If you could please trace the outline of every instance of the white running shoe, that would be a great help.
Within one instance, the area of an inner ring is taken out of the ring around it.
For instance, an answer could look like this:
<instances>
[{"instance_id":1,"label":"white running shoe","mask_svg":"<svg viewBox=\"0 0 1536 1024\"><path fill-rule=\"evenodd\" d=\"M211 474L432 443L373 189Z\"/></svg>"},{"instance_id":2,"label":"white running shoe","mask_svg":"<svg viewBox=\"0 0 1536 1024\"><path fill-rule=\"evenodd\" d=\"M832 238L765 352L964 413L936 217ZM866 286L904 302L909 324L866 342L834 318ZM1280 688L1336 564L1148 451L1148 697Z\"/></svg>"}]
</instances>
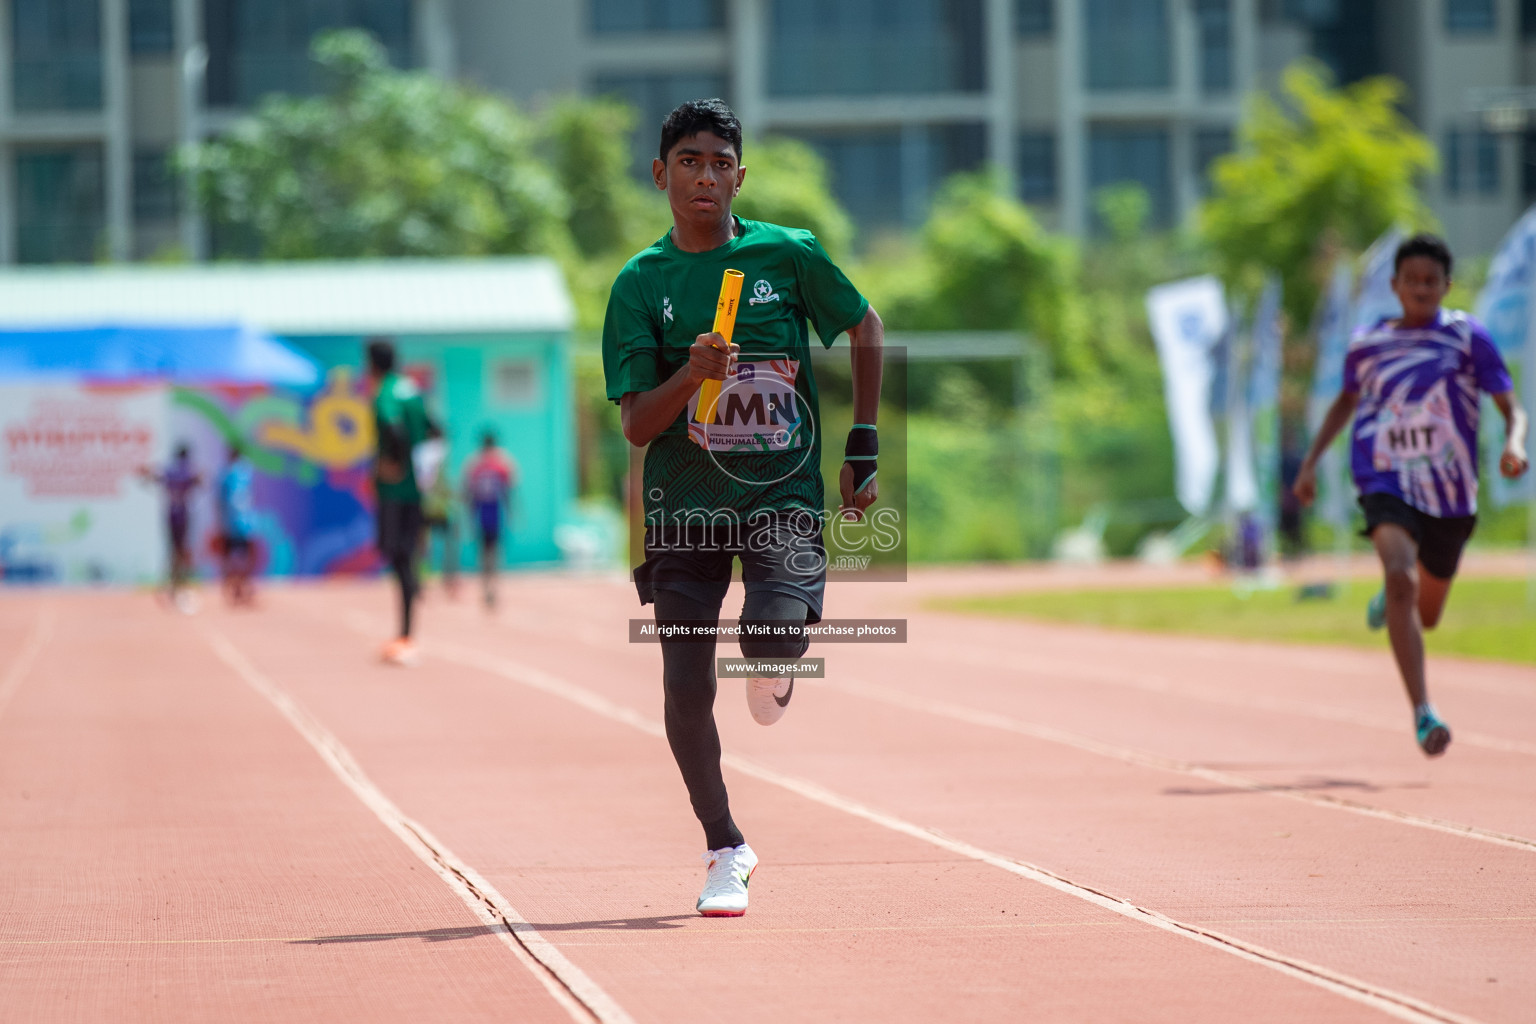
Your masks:
<instances>
[{"instance_id":1,"label":"white running shoe","mask_svg":"<svg viewBox=\"0 0 1536 1024\"><path fill-rule=\"evenodd\" d=\"M757 723L764 726L772 725L782 717L789 704L793 691L794 677L749 677L746 681L746 697L750 713Z\"/></svg>"},{"instance_id":2,"label":"white running shoe","mask_svg":"<svg viewBox=\"0 0 1536 1024\"><path fill-rule=\"evenodd\" d=\"M708 863L708 872L705 885L697 903L697 909L705 917L733 917L745 915L748 904L748 885L759 859L747 844L732 848L724 848L707 852L703 857Z\"/></svg>"}]
</instances>

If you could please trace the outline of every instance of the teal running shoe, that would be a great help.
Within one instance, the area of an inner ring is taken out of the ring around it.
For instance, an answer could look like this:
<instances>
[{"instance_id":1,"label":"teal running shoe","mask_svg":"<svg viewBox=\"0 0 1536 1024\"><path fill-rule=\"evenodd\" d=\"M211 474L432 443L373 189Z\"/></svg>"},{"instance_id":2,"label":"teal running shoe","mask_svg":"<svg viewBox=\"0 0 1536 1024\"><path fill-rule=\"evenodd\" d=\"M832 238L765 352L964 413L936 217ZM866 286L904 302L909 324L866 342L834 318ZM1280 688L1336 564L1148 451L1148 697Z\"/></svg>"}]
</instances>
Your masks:
<instances>
[{"instance_id":1,"label":"teal running shoe","mask_svg":"<svg viewBox=\"0 0 1536 1024\"><path fill-rule=\"evenodd\" d=\"M1373 631L1382 629L1386 622L1386 601L1384 588L1373 596L1368 603L1366 620L1369 629Z\"/></svg>"},{"instance_id":2,"label":"teal running shoe","mask_svg":"<svg viewBox=\"0 0 1536 1024\"><path fill-rule=\"evenodd\" d=\"M1427 757L1437 757L1444 753L1451 741L1451 732L1438 716L1432 706L1427 705L1416 714L1416 734L1418 743Z\"/></svg>"}]
</instances>

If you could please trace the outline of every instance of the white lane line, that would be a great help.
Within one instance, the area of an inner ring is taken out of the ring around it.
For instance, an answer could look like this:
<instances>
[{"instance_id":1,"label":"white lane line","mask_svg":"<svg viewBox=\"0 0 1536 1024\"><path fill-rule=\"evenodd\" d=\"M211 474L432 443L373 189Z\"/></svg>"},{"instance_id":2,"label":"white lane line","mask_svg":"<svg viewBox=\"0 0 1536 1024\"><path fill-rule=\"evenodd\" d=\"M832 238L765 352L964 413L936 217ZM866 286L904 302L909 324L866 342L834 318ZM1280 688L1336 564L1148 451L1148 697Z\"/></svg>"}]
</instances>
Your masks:
<instances>
[{"instance_id":1,"label":"white lane line","mask_svg":"<svg viewBox=\"0 0 1536 1024\"><path fill-rule=\"evenodd\" d=\"M54 606L50 603L42 606L27 641L0 682L0 714L4 713L14 694L27 674L52 633L55 619Z\"/></svg>"},{"instance_id":2,"label":"white lane line","mask_svg":"<svg viewBox=\"0 0 1536 1024\"><path fill-rule=\"evenodd\" d=\"M1200 926L1188 924L1079 883L1032 864L992 852L847 798L810 781L791 776L738 755L723 755L722 764L823 805L956 854L1031 880L1119 915L1252 962L1401 1019L1422 1024L1478 1024L1475 1020L1409 996ZM666 735L662 724L551 673L458 645L438 642L431 647L436 656L516 682L657 737Z\"/></svg>"},{"instance_id":3,"label":"white lane line","mask_svg":"<svg viewBox=\"0 0 1536 1024\"><path fill-rule=\"evenodd\" d=\"M210 628L205 633L216 654L247 684L270 702L311 745L333 772L377 818L448 885L483 923L493 928L515 955L533 973L573 1020L585 1024L634 1024L632 1017L609 995L532 926L486 879L456 856L423 826L409 818L371 781L341 742L303 707L257 669L220 633Z\"/></svg>"},{"instance_id":4,"label":"white lane line","mask_svg":"<svg viewBox=\"0 0 1536 1024\"><path fill-rule=\"evenodd\" d=\"M1034 655L1009 657L954 644L926 642L909 645L903 656L914 655L945 664L951 671L956 664L1004 671L1023 677L1053 676L1121 687L1162 695L1169 695L1252 711L1280 713L1323 720L1401 734L1407 731L1408 715L1398 724L1379 717L1313 702L1252 695L1234 695L1203 687L1172 684L1166 677L1154 672L1130 674L1063 659L1045 659ZM1509 753L1536 756L1536 744L1494 736L1457 727L1454 742Z\"/></svg>"},{"instance_id":5,"label":"white lane line","mask_svg":"<svg viewBox=\"0 0 1536 1024\"><path fill-rule=\"evenodd\" d=\"M1536 840L1459 823L1373 806L1288 785L1268 783L1255 778L1116 746L1066 731L952 703L914 696L864 682L842 678L823 682L826 687L909 710L1012 733L1068 747L1134 765L1197 778L1240 790L1257 792L1391 822L1536 853Z\"/></svg>"},{"instance_id":6,"label":"white lane line","mask_svg":"<svg viewBox=\"0 0 1536 1024\"><path fill-rule=\"evenodd\" d=\"M1345 811L1388 822L1412 826L1536 853L1536 840L1458 822L1409 813L1283 785L1266 783L1249 777L1112 745L1070 732L956 704L891 692L888 688L842 679L827 679L817 684L918 712L942 716L970 724L1007 731L1140 766L1194 777L1228 786ZM533 632L543 636L565 627L565 632L584 644L615 653L629 650L631 645L614 643L608 633L593 637L591 628L573 632L569 623L554 617L539 619ZM353 627L365 631L367 619L354 609L349 614ZM1144 688L1177 695L1182 692L1154 680ZM530 625L521 611L515 629ZM1106 673L1087 669L1096 678ZM1458 741L1467 735L1458 729Z\"/></svg>"}]
</instances>

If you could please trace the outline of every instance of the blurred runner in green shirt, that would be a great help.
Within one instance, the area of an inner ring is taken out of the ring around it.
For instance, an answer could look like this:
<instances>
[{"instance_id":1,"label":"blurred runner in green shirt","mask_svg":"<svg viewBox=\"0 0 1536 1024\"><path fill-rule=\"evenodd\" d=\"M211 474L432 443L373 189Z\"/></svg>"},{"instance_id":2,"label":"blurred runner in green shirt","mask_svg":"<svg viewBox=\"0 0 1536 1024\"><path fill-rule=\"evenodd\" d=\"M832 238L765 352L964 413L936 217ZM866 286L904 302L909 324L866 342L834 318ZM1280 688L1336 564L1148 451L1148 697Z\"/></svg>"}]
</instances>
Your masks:
<instances>
[{"instance_id":1,"label":"blurred runner in green shirt","mask_svg":"<svg viewBox=\"0 0 1536 1024\"><path fill-rule=\"evenodd\" d=\"M418 653L411 638L413 604L419 585L415 567L423 523L422 493L417 481L413 457L416 447L426 439L430 427L423 400L414 382L396 373L396 350L390 341L376 338L367 345L368 377L374 389L373 408L376 439L374 478L378 504L377 547L398 582L400 597L400 627L398 637L384 647L382 657L393 664L407 665L415 662Z\"/></svg>"}]
</instances>

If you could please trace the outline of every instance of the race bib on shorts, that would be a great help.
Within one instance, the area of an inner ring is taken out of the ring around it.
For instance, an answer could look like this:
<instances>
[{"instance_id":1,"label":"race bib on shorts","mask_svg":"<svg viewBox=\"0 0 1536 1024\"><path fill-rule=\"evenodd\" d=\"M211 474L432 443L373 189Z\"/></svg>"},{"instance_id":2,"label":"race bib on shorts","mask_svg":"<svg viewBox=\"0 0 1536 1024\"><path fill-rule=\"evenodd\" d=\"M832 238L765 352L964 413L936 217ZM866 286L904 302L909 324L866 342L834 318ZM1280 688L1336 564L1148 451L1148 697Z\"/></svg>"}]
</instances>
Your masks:
<instances>
[{"instance_id":1,"label":"race bib on shorts","mask_svg":"<svg viewBox=\"0 0 1536 1024\"><path fill-rule=\"evenodd\" d=\"M732 374L721 382L721 390L712 423L700 423L699 392L691 396L688 407L688 428L690 440L714 453L778 453L799 449L806 444L809 427L801 399L795 388L800 361L789 359L769 359L737 363Z\"/></svg>"},{"instance_id":2,"label":"race bib on shorts","mask_svg":"<svg viewBox=\"0 0 1536 1024\"><path fill-rule=\"evenodd\" d=\"M1378 417L1373 449L1373 466L1379 471L1401 471L1415 465L1430 467L1443 467L1456 460L1457 442L1456 427L1449 410L1441 400L1422 403L1409 403L1385 408Z\"/></svg>"}]
</instances>

